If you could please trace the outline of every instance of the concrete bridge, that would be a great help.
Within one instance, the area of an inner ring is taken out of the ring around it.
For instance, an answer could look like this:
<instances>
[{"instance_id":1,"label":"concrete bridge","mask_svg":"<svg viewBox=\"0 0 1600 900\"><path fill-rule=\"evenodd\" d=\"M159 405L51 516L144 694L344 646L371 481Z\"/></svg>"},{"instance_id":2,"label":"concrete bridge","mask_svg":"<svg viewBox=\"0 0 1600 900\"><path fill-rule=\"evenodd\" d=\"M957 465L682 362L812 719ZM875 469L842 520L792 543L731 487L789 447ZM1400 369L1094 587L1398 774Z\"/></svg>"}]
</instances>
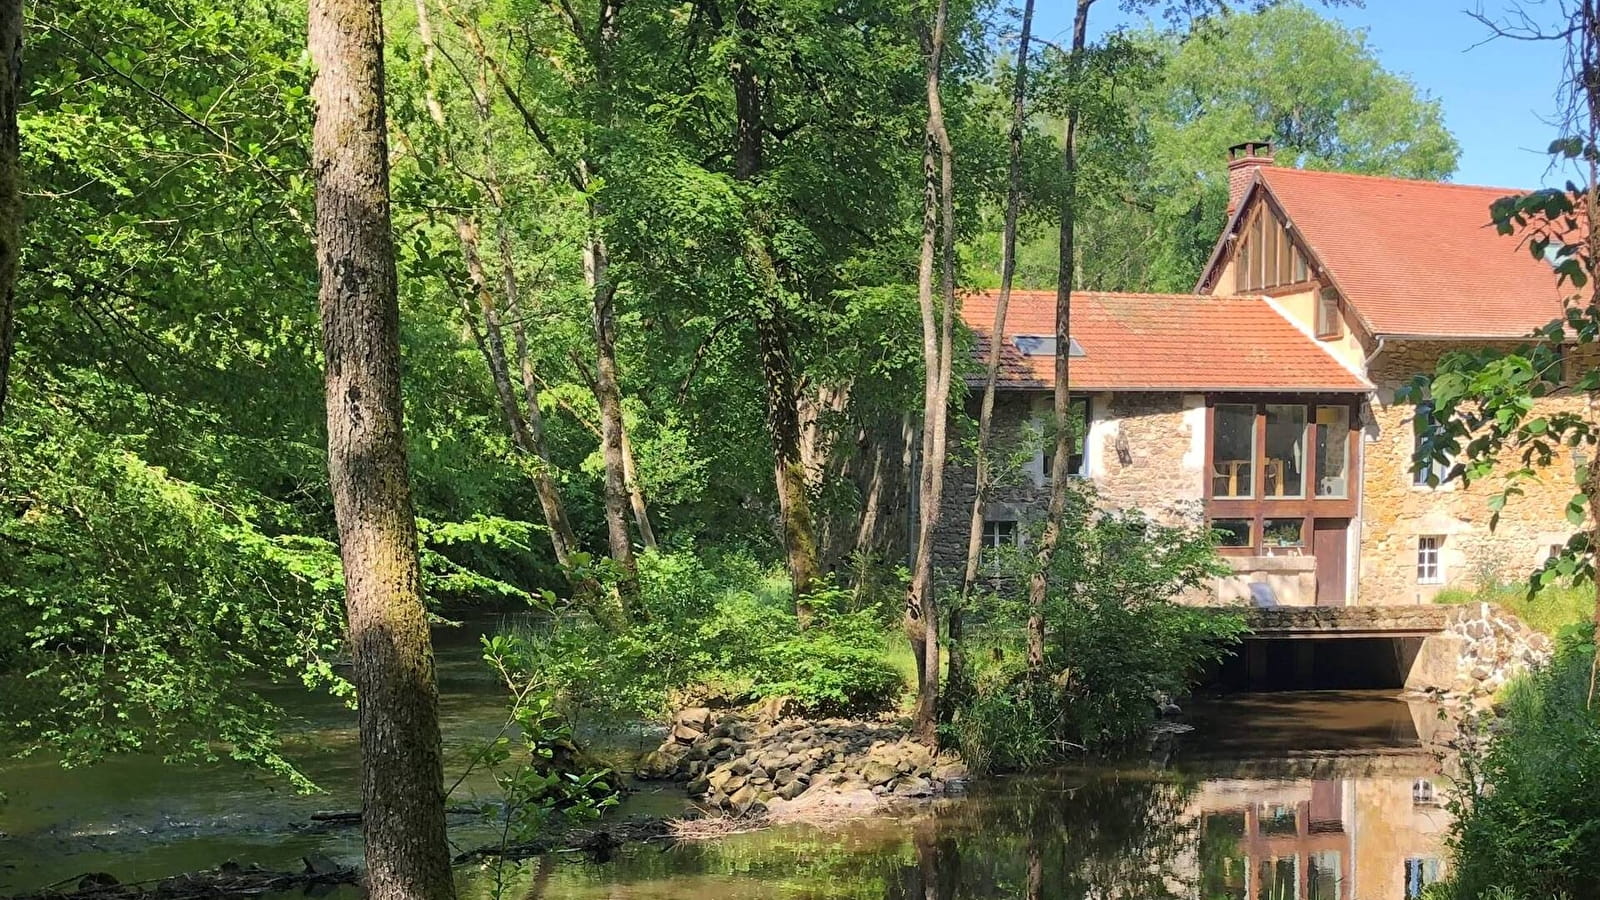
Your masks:
<instances>
[{"instance_id":1,"label":"concrete bridge","mask_svg":"<svg viewBox=\"0 0 1600 900\"><path fill-rule=\"evenodd\" d=\"M1421 638L1438 634L1447 627L1452 607L1433 604L1397 606L1293 607L1251 607L1243 611L1251 631L1246 640L1398 638Z\"/></svg>"},{"instance_id":2,"label":"concrete bridge","mask_svg":"<svg viewBox=\"0 0 1600 900\"><path fill-rule=\"evenodd\" d=\"M1221 664L1214 679L1219 685L1246 690L1411 688L1472 693L1492 693L1514 672L1549 655L1549 641L1500 608L1488 604L1329 607L1211 607L1218 613L1243 614L1250 629L1236 655Z\"/></svg>"}]
</instances>

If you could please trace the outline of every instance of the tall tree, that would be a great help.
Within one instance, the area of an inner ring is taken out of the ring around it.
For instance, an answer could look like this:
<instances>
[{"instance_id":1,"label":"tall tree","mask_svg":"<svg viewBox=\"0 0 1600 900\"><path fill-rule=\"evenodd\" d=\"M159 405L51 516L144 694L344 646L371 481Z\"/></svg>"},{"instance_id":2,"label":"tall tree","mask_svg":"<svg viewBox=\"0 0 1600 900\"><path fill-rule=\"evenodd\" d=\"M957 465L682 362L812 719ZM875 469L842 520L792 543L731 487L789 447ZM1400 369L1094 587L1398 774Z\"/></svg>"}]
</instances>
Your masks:
<instances>
[{"instance_id":1,"label":"tall tree","mask_svg":"<svg viewBox=\"0 0 1600 900\"><path fill-rule=\"evenodd\" d=\"M918 276L918 302L922 325L924 377L922 459L918 490L918 536L913 559L913 573L906 600L907 627L918 665L918 689L912 727L925 742L936 739L940 672L939 615L932 570L933 540L940 517L947 452L949 398L953 368L954 269L953 148L945 121L940 81L949 10L948 0L939 0L930 23L920 25L926 61L925 85L927 110L923 152L924 204ZM940 276L939 305L935 305L935 269Z\"/></svg>"},{"instance_id":2,"label":"tall tree","mask_svg":"<svg viewBox=\"0 0 1600 900\"><path fill-rule=\"evenodd\" d=\"M641 614L638 603L638 567L628 523L629 505L643 506L629 497L620 374L617 358L617 304L620 285L612 278L607 206L600 190L606 176L605 148L593 133L573 139L570 146L560 143L490 49L475 22L445 4L445 12L460 26L480 64L489 70L529 132L550 157L560 177L582 197L586 226L581 238L583 279L589 295L588 323L594 344L594 368L583 367L581 374L596 398L600 416L600 444L603 466L603 503L611 558L616 567L617 592L625 618ZM559 51L548 51L558 64L588 129L603 134L617 128L617 46L622 36L620 24L621 6L616 0L598 0L590 23L572 3L551 4L552 14L569 43Z\"/></svg>"},{"instance_id":3,"label":"tall tree","mask_svg":"<svg viewBox=\"0 0 1600 900\"><path fill-rule=\"evenodd\" d=\"M1023 155L1026 124L1026 88L1034 4L1033 0L1025 0L1022 12L1011 98L1011 121L1008 136L1008 164L1005 208L1001 239L1001 277L990 341L985 362L985 381L980 407L976 448L974 498L970 515L965 567L959 596L949 612L949 652L948 681L950 694L959 697L965 691L965 665L962 646L964 608L974 590L980 570L984 513L990 491L991 467L988 452L1008 308L1016 269L1016 242L1023 187Z\"/></svg>"},{"instance_id":4,"label":"tall tree","mask_svg":"<svg viewBox=\"0 0 1600 900\"><path fill-rule=\"evenodd\" d=\"M760 209L760 198L753 189L764 166L764 134L770 126L765 120L763 91L755 60L759 11L750 0L737 0L731 25L734 51L729 67L735 102L733 178L747 187L746 202L750 205L746 261L759 296L753 312L763 376L768 429L773 448L774 475L784 551L801 626L808 624L812 611L808 597L821 574L818 543L802 449L801 399L792 344L792 327L780 294L782 286L770 245L771 214Z\"/></svg>"},{"instance_id":5,"label":"tall tree","mask_svg":"<svg viewBox=\"0 0 1600 900\"><path fill-rule=\"evenodd\" d=\"M20 189L21 175L18 109L22 96L23 17L21 0L9 0L0 11L0 422L4 421L5 408L15 343L16 288L20 254L22 217Z\"/></svg>"},{"instance_id":6,"label":"tall tree","mask_svg":"<svg viewBox=\"0 0 1600 900\"><path fill-rule=\"evenodd\" d=\"M1056 351L1054 369L1053 412L1054 442L1050 500L1037 551L1028 591L1027 660L1030 673L1041 673L1044 660L1044 611L1048 575L1063 528L1071 476L1065 461L1070 458L1074 438L1071 417L1070 382L1071 303L1075 258L1077 151L1079 112L1075 97L1068 102L1062 139L1062 196L1059 214L1059 249L1055 325ZM1068 77L1077 81L1085 55L1088 14L1094 0L1077 0L1068 60Z\"/></svg>"},{"instance_id":7,"label":"tall tree","mask_svg":"<svg viewBox=\"0 0 1600 900\"><path fill-rule=\"evenodd\" d=\"M316 200L315 234L322 318L329 471L343 567L349 639L359 706L362 800L368 895L379 900L452 900L454 893L445 828L442 752L433 656L422 596L418 541L403 431L397 279L390 210L382 9L380 0L310 0L308 42L316 73L311 90L315 109L312 155Z\"/></svg>"}]
</instances>

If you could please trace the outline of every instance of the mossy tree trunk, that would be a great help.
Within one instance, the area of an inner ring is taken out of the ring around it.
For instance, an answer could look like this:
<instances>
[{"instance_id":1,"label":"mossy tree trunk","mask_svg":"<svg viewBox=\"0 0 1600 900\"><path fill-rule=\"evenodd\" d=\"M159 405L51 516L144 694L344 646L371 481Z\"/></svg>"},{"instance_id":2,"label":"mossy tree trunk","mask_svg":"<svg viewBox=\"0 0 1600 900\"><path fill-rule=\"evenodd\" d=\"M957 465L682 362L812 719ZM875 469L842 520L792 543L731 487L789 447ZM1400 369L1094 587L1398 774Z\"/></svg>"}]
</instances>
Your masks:
<instances>
[{"instance_id":1,"label":"mossy tree trunk","mask_svg":"<svg viewBox=\"0 0 1600 900\"><path fill-rule=\"evenodd\" d=\"M454 892L445 827L442 757L433 656L422 596L417 538L403 432L396 264L391 228L382 41L382 9L378 0L311 0L307 41L317 71L311 91L316 107L312 153L316 193L316 250L323 338L330 480L343 563L349 636L359 707L362 801L368 896L378 900L452 900Z\"/></svg>"}]
</instances>

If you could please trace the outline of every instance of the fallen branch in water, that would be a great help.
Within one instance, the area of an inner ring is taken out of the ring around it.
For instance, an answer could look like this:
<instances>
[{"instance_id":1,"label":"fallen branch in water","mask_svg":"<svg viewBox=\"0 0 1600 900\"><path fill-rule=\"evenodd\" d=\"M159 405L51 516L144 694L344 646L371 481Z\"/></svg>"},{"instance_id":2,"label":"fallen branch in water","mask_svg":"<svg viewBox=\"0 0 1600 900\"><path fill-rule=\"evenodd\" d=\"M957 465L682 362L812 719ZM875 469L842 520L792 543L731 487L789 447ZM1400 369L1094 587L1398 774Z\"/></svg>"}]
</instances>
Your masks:
<instances>
[{"instance_id":1,"label":"fallen branch in water","mask_svg":"<svg viewBox=\"0 0 1600 900\"><path fill-rule=\"evenodd\" d=\"M323 885L356 884L359 880L359 871L353 867L338 865L324 856L305 857L305 869L300 872L269 871L256 866L245 866L229 862L215 869L138 882L122 883L108 873L89 873L55 884L35 893L14 895L3 900L219 900L223 898L246 897ZM71 888L60 888L70 882Z\"/></svg>"},{"instance_id":2,"label":"fallen branch in water","mask_svg":"<svg viewBox=\"0 0 1600 900\"><path fill-rule=\"evenodd\" d=\"M322 811L311 814L308 819L314 823L321 825L356 825L362 821L362 811ZM475 806L455 805L446 808L446 815L478 815L483 812L483 808Z\"/></svg>"},{"instance_id":3,"label":"fallen branch in water","mask_svg":"<svg viewBox=\"0 0 1600 900\"><path fill-rule=\"evenodd\" d=\"M654 841L674 837L668 820L652 817L612 823L591 829L566 831L544 835L527 842L485 845L457 855L452 862L457 865L488 859L519 860L555 852L586 852L601 861L607 860L613 852L628 843Z\"/></svg>"}]
</instances>

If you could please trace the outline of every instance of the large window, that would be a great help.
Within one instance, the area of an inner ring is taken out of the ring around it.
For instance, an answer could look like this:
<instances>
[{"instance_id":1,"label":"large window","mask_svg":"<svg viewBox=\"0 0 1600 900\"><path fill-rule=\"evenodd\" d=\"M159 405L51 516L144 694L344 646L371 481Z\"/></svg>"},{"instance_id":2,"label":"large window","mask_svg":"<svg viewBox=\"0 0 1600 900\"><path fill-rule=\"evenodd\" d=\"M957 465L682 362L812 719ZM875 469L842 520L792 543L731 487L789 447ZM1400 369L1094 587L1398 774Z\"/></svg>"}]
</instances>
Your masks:
<instances>
[{"instance_id":1,"label":"large window","mask_svg":"<svg viewBox=\"0 0 1600 900\"><path fill-rule=\"evenodd\" d=\"M1254 496L1254 458L1256 407L1252 405L1232 404L1218 404L1215 409L1215 423L1213 453L1213 495L1217 497L1241 498Z\"/></svg>"},{"instance_id":2,"label":"large window","mask_svg":"<svg viewBox=\"0 0 1600 900\"><path fill-rule=\"evenodd\" d=\"M1316 463L1317 480L1315 493L1317 497L1341 499L1349 497L1350 409L1344 406L1317 406L1315 419Z\"/></svg>"},{"instance_id":3,"label":"large window","mask_svg":"<svg viewBox=\"0 0 1600 900\"><path fill-rule=\"evenodd\" d=\"M1354 515L1358 479L1353 406L1347 403L1222 401L1212 404L1210 417L1207 516L1220 548L1237 554L1300 555L1312 552L1317 520L1347 520Z\"/></svg>"},{"instance_id":4,"label":"large window","mask_svg":"<svg viewBox=\"0 0 1600 900\"><path fill-rule=\"evenodd\" d=\"M1303 405L1269 404L1264 407L1265 429L1263 460L1266 496L1278 498L1303 498L1305 494L1305 451L1307 408Z\"/></svg>"},{"instance_id":5,"label":"large window","mask_svg":"<svg viewBox=\"0 0 1600 900\"><path fill-rule=\"evenodd\" d=\"M1306 281L1310 276L1306 261L1290 235L1276 215L1263 204L1257 211L1241 235L1242 242L1237 259L1237 285L1240 291L1257 290Z\"/></svg>"}]
</instances>

